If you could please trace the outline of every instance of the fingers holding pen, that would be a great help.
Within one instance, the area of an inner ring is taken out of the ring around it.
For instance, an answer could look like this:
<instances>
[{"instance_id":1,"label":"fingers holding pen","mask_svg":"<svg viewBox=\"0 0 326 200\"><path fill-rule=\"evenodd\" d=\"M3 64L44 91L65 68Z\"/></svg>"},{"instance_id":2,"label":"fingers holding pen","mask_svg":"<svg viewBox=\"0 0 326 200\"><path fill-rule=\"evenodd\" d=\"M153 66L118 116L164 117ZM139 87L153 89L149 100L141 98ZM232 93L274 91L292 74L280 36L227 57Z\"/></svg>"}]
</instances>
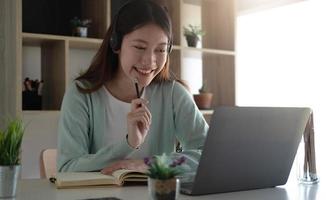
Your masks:
<instances>
[{"instance_id":1,"label":"fingers holding pen","mask_svg":"<svg viewBox=\"0 0 326 200\"><path fill-rule=\"evenodd\" d=\"M136 98L138 99L133 99L131 102L131 109L132 111L140 107L147 107L147 106L149 102L148 100L140 98Z\"/></svg>"},{"instance_id":2,"label":"fingers holding pen","mask_svg":"<svg viewBox=\"0 0 326 200\"><path fill-rule=\"evenodd\" d=\"M144 119L148 124L149 126L151 123L152 116L148 108L147 107L147 106L143 107L138 108L140 113L142 113Z\"/></svg>"},{"instance_id":3,"label":"fingers holding pen","mask_svg":"<svg viewBox=\"0 0 326 200\"><path fill-rule=\"evenodd\" d=\"M133 147L138 147L143 143L145 138L148 133L150 126L152 118L152 116L147 106L148 105L148 101L144 99L138 98L131 101L131 110L128 114L127 116L128 136L128 143Z\"/></svg>"},{"instance_id":4,"label":"fingers holding pen","mask_svg":"<svg viewBox=\"0 0 326 200\"><path fill-rule=\"evenodd\" d=\"M128 120L134 124L135 124L139 122L148 130L151 123L151 117L152 117L150 112L147 107L139 107L128 114Z\"/></svg>"}]
</instances>

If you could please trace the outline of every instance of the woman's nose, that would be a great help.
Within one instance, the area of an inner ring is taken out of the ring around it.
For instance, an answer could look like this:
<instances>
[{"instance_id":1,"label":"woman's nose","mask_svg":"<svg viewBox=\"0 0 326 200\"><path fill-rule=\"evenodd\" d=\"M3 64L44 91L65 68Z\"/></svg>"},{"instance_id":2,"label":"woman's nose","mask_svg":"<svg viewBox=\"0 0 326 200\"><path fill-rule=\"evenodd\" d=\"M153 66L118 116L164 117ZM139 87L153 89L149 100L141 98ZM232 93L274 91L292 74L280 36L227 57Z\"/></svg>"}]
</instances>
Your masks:
<instances>
[{"instance_id":1,"label":"woman's nose","mask_svg":"<svg viewBox=\"0 0 326 200\"><path fill-rule=\"evenodd\" d=\"M141 60L142 65L146 66L151 67L156 65L156 58L155 53L151 50L146 50L142 56L142 62Z\"/></svg>"}]
</instances>

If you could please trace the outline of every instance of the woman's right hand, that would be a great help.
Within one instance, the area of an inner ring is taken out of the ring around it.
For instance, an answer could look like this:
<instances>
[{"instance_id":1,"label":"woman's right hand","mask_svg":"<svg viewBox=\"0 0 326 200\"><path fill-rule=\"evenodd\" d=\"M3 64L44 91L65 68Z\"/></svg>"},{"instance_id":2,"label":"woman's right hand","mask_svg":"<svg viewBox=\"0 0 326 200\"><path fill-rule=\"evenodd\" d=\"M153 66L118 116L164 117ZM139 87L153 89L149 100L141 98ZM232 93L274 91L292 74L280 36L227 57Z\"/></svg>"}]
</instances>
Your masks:
<instances>
[{"instance_id":1,"label":"woman's right hand","mask_svg":"<svg viewBox=\"0 0 326 200\"><path fill-rule=\"evenodd\" d=\"M133 148L137 148L141 146L141 145L144 141L147 135L148 131L150 127L152 117L150 112L148 108L147 107L148 101L144 99L139 98L137 99L132 100L131 105L131 111L129 112L127 116L128 138L128 142Z\"/></svg>"}]
</instances>

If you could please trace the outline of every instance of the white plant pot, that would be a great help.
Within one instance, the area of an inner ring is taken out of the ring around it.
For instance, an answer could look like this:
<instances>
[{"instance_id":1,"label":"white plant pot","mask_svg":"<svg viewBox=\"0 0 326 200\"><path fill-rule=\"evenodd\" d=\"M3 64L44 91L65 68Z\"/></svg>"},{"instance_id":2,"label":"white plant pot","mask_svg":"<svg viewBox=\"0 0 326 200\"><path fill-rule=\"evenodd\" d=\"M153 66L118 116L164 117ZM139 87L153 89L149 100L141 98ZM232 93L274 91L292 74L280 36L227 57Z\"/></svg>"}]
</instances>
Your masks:
<instances>
[{"instance_id":1,"label":"white plant pot","mask_svg":"<svg viewBox=\"0 0 326 200\"><path fill-rule=\"evenodd\" d=\"M77 27L77 35L81 37L87 37L87 33L88 29L87 27Z\"/></svg>"},{"instance_id":2,"label":"white plant pot","mask_svg":"<svg viewBox=\"0 0 326 200\"><path fill-rule=\"evenodd\" d=\"M0 166L0 198L11 198L16 196L16 192L19 175L21 166L19 165L14 165L12 166Z\"/></svg>"}]
</instances>

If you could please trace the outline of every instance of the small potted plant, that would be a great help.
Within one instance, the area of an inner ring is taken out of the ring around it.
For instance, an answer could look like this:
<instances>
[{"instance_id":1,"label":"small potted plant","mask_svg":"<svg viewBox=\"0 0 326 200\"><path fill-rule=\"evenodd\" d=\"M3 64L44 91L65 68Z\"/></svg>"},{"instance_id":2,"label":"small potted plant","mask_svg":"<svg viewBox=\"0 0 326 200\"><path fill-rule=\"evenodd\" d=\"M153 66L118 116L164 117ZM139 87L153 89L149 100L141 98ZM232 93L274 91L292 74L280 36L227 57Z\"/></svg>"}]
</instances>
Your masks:
<instances>
[{"instance_id":1,"label":"small potted plant","mask_svg":"<svg viewBox=\"0 0 326 200\"><path fill-rule=\"evenodd\" d=\"M20 171L20 161L21 145L24 132L23 124L21 120L12 120L5 131L0 131L0 198L11 198L16 195L16 191L17 183Z\"/></svg>"},{"instance_id":2,"label":"small potted plant","mask_svg":"<svg viewBox=\"0 0 326 200\"><path fill-rule=\"evenodd\" d=\"M200 36L203 36L205 34L200 27L201 26L191 25L190 23L187 27L183 27L184 36L186 37L186 40L189 47L197 47L197 44L200 39Z\"/></svg>"},{"instance_id":3,"label":"small potted plant","mask_svg":"<svg viewBox=\"0 0 326 200\"><path fill-rule=\"evenodd\" d=\"M207 91L206 84L207 83L203 83L202 87L199 90L199 94L194 94L194 100L196 104L199 109L211 109L212 100L213 96L213 93Z\"/></svg>"},{"instance_id":4,"label":"small potted plant","mask_svg":"<svg viewBox=\"0 0 326 200\"><path fill-rule=\"evenodd\" d=\"M91 24L91 20L89 19L84 19L82 20L77 17L72 18L70 21L72 28L72 35L75 36L83 37L87 37L88 33L88 28L89 28Z\"/></svg>"},{"instance_id":5,"label":"small potted plant","mask_svg":"<svg viewBox=\"0 0 326 200\"><path fill-rule=\"evenodd\" d=\"M182 156L178 158L173 159L169 157L165 154L160 155L162 156L155 156L152 158L145 158L144 161L147 166L148 166L148 170L147 175L149 176L148 180L149 194L152 199L157 200L161 200L166 199L173 200L178 198L180 185L179 180L176 176L180 175L186 170L182 165L185 161L185 157Z\"/></svg>"}]
</instances>

